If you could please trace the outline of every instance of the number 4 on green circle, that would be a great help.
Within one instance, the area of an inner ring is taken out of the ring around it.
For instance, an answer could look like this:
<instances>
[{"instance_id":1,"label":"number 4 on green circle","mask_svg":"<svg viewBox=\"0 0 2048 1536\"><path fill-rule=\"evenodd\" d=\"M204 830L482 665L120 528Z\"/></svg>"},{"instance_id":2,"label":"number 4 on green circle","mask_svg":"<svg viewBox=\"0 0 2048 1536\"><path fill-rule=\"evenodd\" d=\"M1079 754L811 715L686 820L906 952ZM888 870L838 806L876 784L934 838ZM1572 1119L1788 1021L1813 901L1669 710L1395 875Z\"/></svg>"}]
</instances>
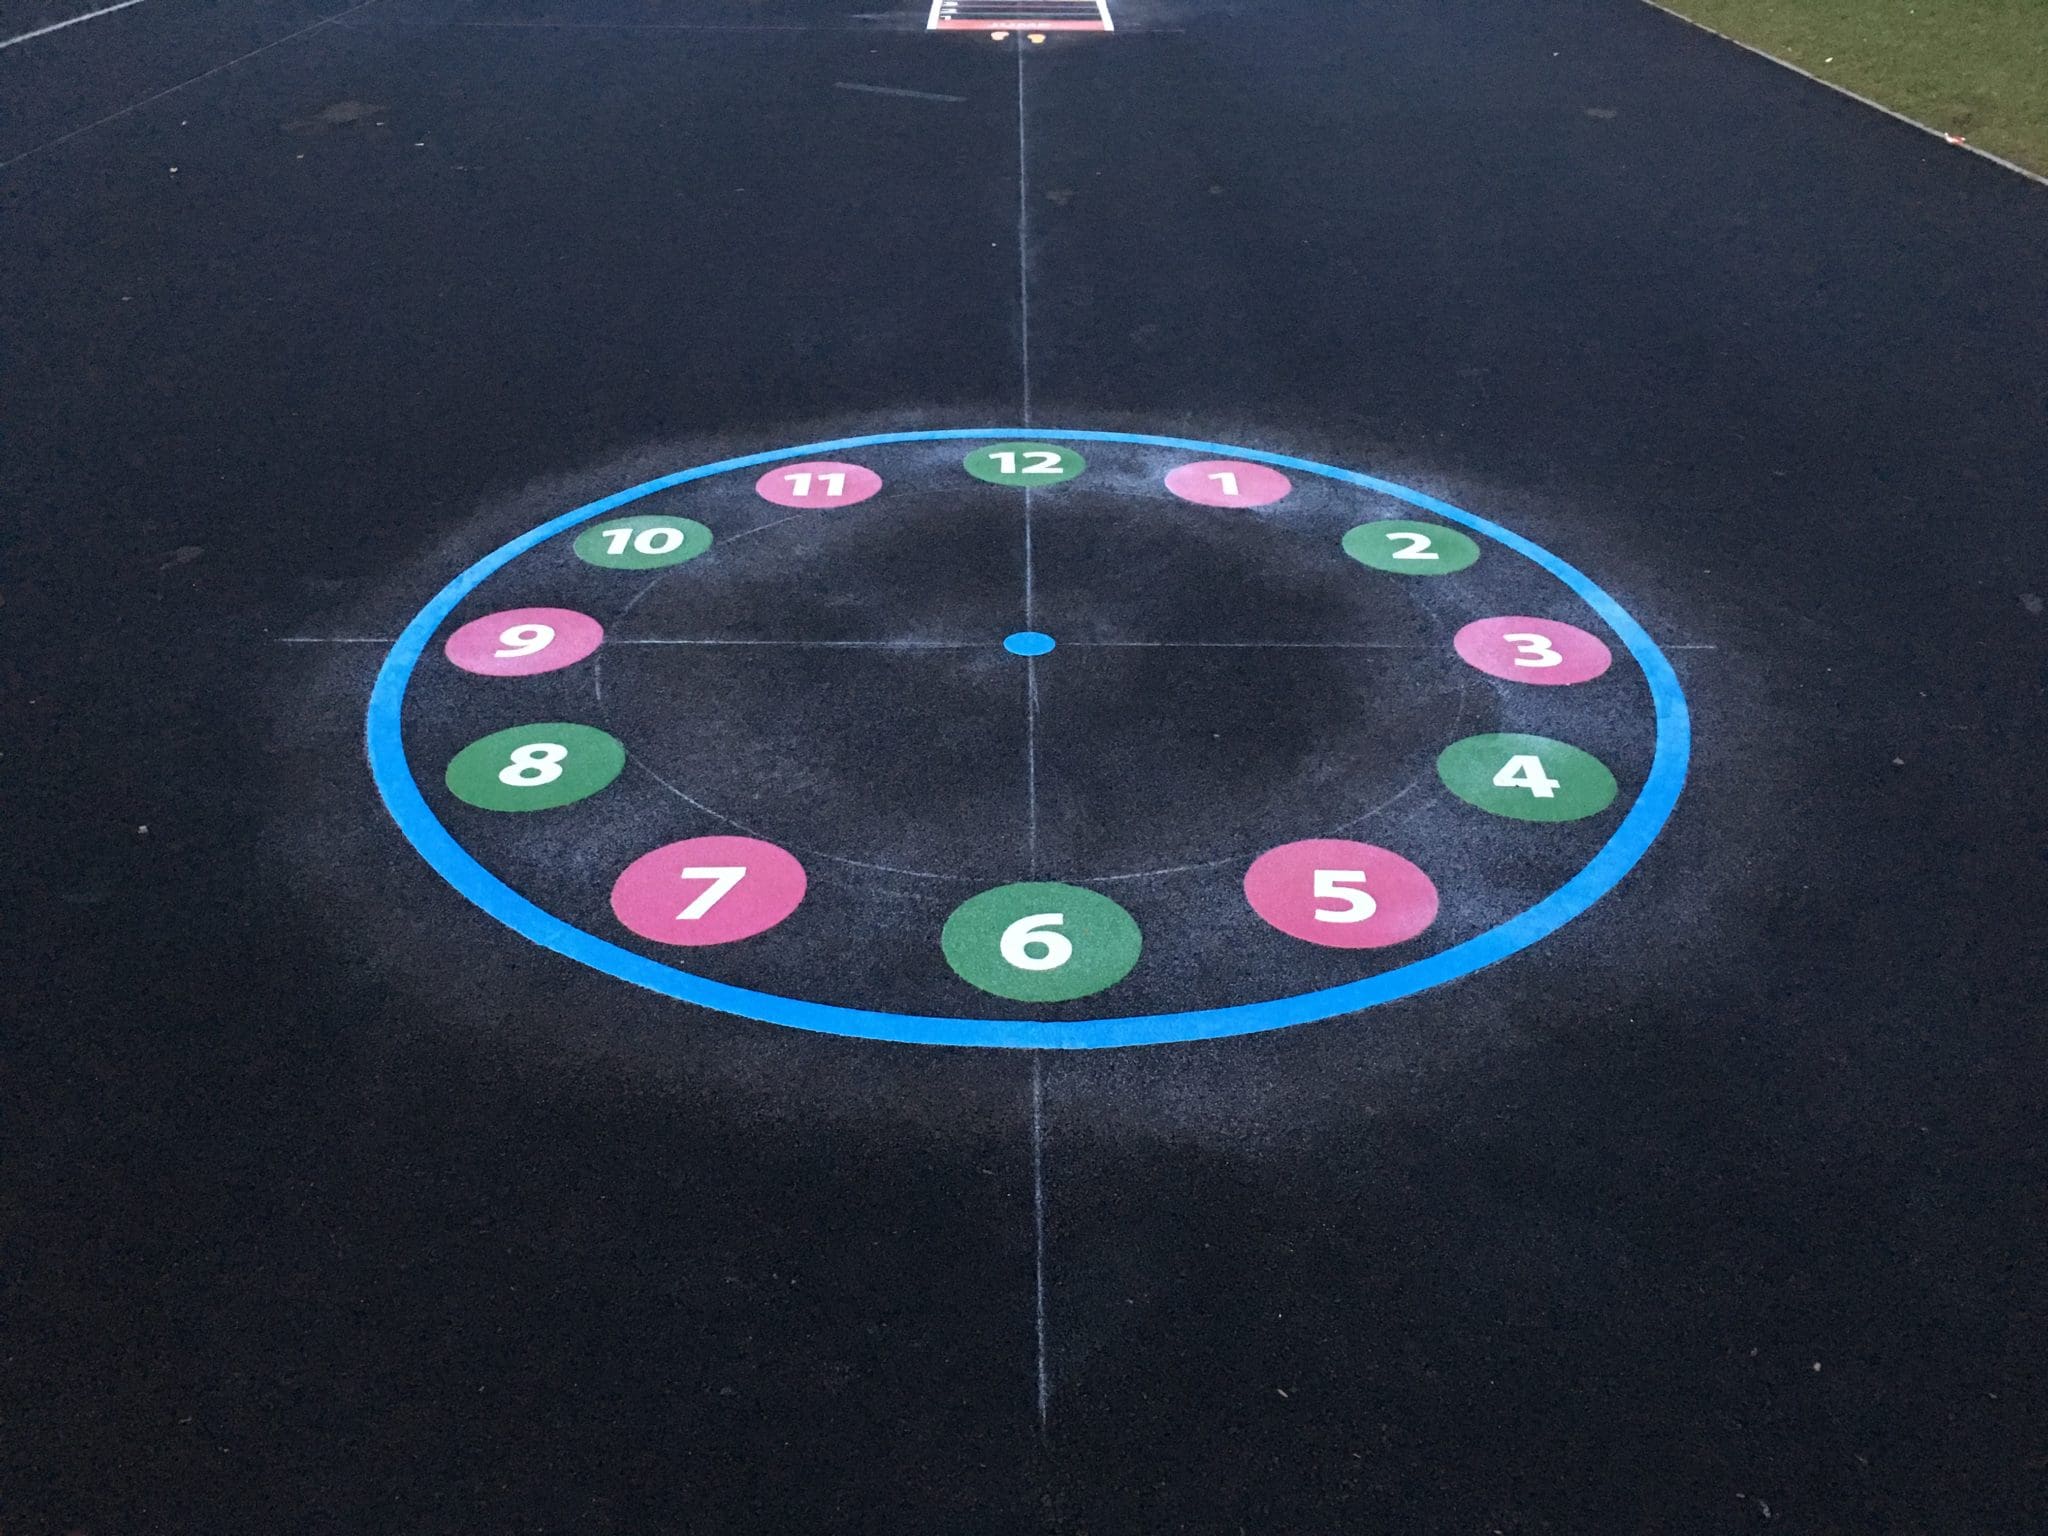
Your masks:
<instances>
[{"instance_id":1,"label":"number 4 on green circle","mask_svg":"<svg viewBox=\"0 0 2048 1536\"><path fill-rule=\"evenodd\" d=\"M1437 761L1437 770L1446 787L1464 801L1490 813L1522 821L1552 823L1580 820L1606 809L1617 796L1617 783L1611 771L1595 756L1562 741L1528 734L1501 733L1469 737L1443 750Z\"/></svg>"}]
</instances>

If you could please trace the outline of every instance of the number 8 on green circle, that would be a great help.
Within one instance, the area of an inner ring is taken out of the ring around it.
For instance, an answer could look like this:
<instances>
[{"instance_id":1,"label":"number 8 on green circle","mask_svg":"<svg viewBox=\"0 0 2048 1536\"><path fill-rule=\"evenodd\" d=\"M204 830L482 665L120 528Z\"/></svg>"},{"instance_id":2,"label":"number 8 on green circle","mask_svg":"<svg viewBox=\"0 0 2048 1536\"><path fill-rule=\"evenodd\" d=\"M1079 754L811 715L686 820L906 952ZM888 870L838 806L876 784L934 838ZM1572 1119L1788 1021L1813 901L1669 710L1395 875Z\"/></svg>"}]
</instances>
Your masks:
<instances>
[{"instance_id":1,"label":"number 8 on green circle","mask_svg":"<svg viewBox=\"0 0 2048 1536\"><path fill-rule=\"evenodd\" d=\"M1444 575L1466 570L1480 558L1480 547L1472 538L1450 527L1425 521L1385 520L1358 525L1344 535L1341 546L1348 556L1374 569L1401 575Z\"/></svg>"},{"instance_id":2,"label":"number 8 on green circle","mask_svg":"<svg viewBox=\"0 0 2048 1536\"><path fill-rule=\"evenodd\" d=\"M553 722L518 726L487 735L464 748L448 764L444 780L450 792L469 805L491 811L522 812L553 809L580 801L608 786L621 773L627 757L623 744L602 730L580 724Z\"/></svg>"},{"instance_id":3,"label":"number 8 on green circle","mask_svg":"<svg viewBox=\"0 0 2048 1536\"><path fill-rule=\"evenodd\" d=\"M1119 904L1096 892L1064 883L1028 882L997 887L967 900L948 917L940 941L949 966L963 979L983 991L1014 1001L1037 1003L1073 1000L1104 990L1122 980L1137 963L1143 942L1136 922Z\"/></svg>"}]
</instances>

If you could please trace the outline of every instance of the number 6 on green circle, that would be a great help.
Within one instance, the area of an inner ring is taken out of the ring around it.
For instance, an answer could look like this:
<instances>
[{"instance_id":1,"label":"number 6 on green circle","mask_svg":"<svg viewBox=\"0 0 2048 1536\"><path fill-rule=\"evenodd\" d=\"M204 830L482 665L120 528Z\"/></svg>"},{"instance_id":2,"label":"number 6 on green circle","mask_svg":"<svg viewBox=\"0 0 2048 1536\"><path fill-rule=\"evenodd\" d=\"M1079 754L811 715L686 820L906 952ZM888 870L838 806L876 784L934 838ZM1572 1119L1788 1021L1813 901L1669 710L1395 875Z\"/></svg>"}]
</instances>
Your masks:
<instances>
[{"instance_id":1,"label":"number 6 on green circle","mask_svg":"<svg viewBox=\"0 0 2048 1536\"><path fill-rule=\"evenodd\" d=\"M1142 941L1137 924L1117 903L1094 891L1066 884L1033 882L1000 886L972 898L953 911L942 929L941 946L949 965L960 977L981 990L1013 1001L1037 1003L1072 1000L1104 990L1126 977L1139 959Z\"/></svg>"},{"instance_id":2,"label":"number 6 on green circle","mask_svg":"<svg viewBox=\"0 0 2048 1536\"><path fill-rule=\"evenodd\" d=\"M608 786L621 773L627 757L622 743L600 729L578 724L554 722L524 725L493 733L468 745L449 762L444 779L450 792L466 803L484 810L519 812L551 809L577 802Z\"/></svg>"}]
</instances>

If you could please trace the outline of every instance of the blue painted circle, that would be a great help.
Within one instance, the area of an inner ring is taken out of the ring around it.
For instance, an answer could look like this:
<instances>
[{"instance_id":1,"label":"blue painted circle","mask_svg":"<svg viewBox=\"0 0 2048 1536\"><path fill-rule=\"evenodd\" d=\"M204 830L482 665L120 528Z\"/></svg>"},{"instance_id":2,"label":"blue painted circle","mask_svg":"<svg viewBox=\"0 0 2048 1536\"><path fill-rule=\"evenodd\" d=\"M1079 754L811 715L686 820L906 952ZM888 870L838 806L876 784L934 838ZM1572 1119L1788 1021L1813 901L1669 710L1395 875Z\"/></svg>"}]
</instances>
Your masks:
<instances>
[{"instance_id":1,"label":"blue painted circle","mask_svg":"<svg viewBox=\"0 0 2048 1536\"><path fill-rule=\"evenodd\" d=\"M1620 604L1578 569L1519 535L1419 491L1368 475L1285 455L1174 437L1099 431L995 428L932 430L853 437L749 455L663 476L570 511L505 544L455 577L407 625L380 667L367 714L367 748L375 783L401 831L436 871L473 903L529 939L608 974L678 1000L753 1019L834 1034L914 1043L1048 1049L1088 1049L1217 1038L1331 1018L1408 996L1503 960L1555 932L1611 891L1646 852L1670 817L1683 788L1690 756L1690 715L1681 685L1663 652ZM1460 944L1387 972L1297 996L1210 1009L1065 1022L998 1020L888 1013L794 999L694 976L573 927L514 892L459 845L426 804L406 758L400 725L405 692L416 666L441 625L466 596L516 557L572 528L657 492L712 476L797 459L895 443L1027 437L1035 440L1114 443L1182 450L1213 458L1235 458L1321 476L1393 497L1489 537L1540 565L1586 602L1617 635L1645 675L1653 701L1656 735L1651 769L1636 800L1605 845L1570 880L1535 905Z\"/></svg>"},{"instance_id":2,"label":"blue painted circle","mask_svg":"<svg viewBox=\"0 0 2048 1536\"><path fill-rule=\"evenodd\" d=\"M1052 636L1036 631L1021 631L1009 635L1003 642L1004 648L1012 654L1029 657L1044 655L1056 648L1056 642Z\"/></svg>"}]
</instances>

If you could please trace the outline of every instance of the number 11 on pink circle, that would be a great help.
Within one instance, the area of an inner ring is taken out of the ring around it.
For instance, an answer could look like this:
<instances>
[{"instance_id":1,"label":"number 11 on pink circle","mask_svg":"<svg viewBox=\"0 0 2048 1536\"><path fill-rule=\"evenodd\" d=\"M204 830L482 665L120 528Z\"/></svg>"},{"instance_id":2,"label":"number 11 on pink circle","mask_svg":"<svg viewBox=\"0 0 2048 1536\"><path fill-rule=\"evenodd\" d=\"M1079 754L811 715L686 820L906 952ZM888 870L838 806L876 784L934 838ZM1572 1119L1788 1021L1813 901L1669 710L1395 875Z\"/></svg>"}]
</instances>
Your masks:
<instances>
[{"instance_id":1,"label":"number 11 on pink circle","mask_svg":"<svg viewBox=\"0 0 2048 1536\"><path fill-rule=\"evenodd\" d=\"M773 467L756 481L756 491L773 504L794 508L838 508L864 501L879 492L883 483L878 474L858 464L819 461Z\"/></svg>"}]
</instances>

